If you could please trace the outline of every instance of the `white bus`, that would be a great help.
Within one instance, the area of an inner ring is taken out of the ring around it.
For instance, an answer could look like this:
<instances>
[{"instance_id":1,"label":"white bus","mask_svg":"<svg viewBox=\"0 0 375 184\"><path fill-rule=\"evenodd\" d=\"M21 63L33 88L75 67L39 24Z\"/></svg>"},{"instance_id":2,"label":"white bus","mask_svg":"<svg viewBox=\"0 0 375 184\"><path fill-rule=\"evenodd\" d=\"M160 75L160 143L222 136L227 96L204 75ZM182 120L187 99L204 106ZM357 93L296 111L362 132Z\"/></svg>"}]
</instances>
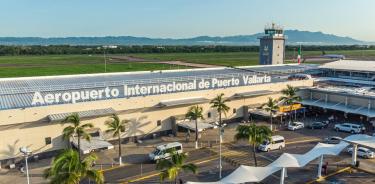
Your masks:
<instances>
[{"instance_id":1,"label":"white bus","mask_svg":"<svg viewBox=\"0 0 375 184\"><path fill-rule=\"evenodd\" d=\"M264 151L268 151L277 149L281 149L285 147L285 139L284 137L279 135L276 135L271 137L271 141L265 141L260 145L258 147L259 150Z\"/></svg>"},{"instance_id":2,"label":"white bus","mask_svg":"<svg viewBox=\"0 0 375 184\"><path fill-rule=\"evenodd\" d=\"M178 153L182 153L183 151L182 144L178 142L172 142L174 143L170 143L162 145L157 146L155 150L151 153L149 155L150 160L152 161L156 161L160 159L166 159L170 157L170 153L168 153L172 150L174 150Z\"/></svg>"}]
</instances>

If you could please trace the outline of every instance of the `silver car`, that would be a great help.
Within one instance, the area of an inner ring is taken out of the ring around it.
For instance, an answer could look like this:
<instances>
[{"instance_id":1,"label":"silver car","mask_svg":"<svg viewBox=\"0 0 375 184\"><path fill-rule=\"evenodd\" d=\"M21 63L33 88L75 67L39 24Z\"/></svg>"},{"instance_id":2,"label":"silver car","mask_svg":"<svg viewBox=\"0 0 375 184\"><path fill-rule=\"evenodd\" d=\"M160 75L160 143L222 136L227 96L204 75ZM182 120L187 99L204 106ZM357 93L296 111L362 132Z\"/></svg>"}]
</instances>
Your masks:
<instances>
[{"instance_id":1,"label":"silver car","mask_svg":"<svg viewBox=\"0 0 375 184\"><path fill-rule=\"evenodd\" d=\"M341 142L342 138L340 137L335 136L332 136L328 137L324 139L324 143L329 144L339 144Z\"/></svg>"}]
</instances>

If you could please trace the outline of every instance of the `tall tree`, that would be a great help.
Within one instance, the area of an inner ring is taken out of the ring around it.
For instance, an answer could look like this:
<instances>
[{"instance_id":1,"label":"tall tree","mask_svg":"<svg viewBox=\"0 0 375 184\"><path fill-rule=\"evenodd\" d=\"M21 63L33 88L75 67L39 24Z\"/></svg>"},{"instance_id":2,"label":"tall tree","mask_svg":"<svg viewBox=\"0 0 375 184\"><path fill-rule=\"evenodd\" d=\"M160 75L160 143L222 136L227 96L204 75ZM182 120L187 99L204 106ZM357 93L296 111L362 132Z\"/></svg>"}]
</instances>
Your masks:
<instances>
[{"instance_id":1,"label":"tall tree","mask_svg":"<svg viewBox=\"0 0 375 184\"><path fill-rule=\"evenodd\" d=\"M63 138L67 140L68 140L71 138L77 137L78 146L79 158L81 158L80 141L81 137L82 138L88 141L92 140L91 139L91 135L87 132L87 129L92 128L93 128L93 125L91 123L81 124L80 118L77 112L65 118L62 122L64 124L71 124L63 129Z\"/></svg>"},{"instance_id":2,"label":"tall tree","mask_svg":"<svg viewBox=\"0 0 375 184\"><path fill-rule=\"evenodd\" d=\"M258 126L253 123L250 125L239 125L236 131L238 132L234 135L236 140L244 139L242 140L247 140L252 147L253 157L255 166L257 166L256 149L257 146L265 141L270 141L272 135L272 131L266 126Z\"/></svg>"},{"instance_id":3,"label":"tall tree","mask_svg":"<svg viewBox=\"0 0 375 184\"><path fill-rule=\"evenodd\" d=\"M93 180L98 184L104 183L104 177L102 172L94 169L92 167L97 157L93 154L88 155L86 158L80 161L79 153L72 149L67 149L52 160L51 167L44 171L44 177L49 180L50 184L79 184L81 180L85 179L89 179Z\"/></svg>"},{"instance_id":4,"label":"tall tree","mask_svg":"<svg viewBox=\"0 0 375 184\"><path fill-rule=\"evenodd\" d=\"M223 125L222 120L222 115L223 113L226 117L226 114L229 110L230 108L225 104L230 100L223 98L224 94L222 92L221 94L216 96L210 103L211 104L211 108L213 108L217 110L219 117L219 123L220 131L221 131ZM220 142L222 142L222 134L220 133Z\"/></svg>"},{"instance_id":5,"label":"tall tree","mask_svg":"<svg viewBox=\"0 0 375 184\"><path fill-rule=\"evenodd\" d=\"M121 140L121 134L125 132L126 130L126 124L130 121L126 120L122 120L122 122L118 116L119 115L113 114L112 115L109 120L108 120L104 123L106 124L108 128L105 132L108 133L112 133L112 136L118 138L119 149L118 153L119 159L119 164L122 165L122 159Z\"/></svg>"},{"instance_id":6,"label":"tall tree","mask_svg":"<svg viewBox=\"0 0 375 184\"><path fill-rule=\"evenodd\" d=\"M222 93L219 95L210 102L212 108L216 109L219 115L219 141L220 139L219 146L219 178L223 177L222 176L222 168L221 151L221 145L223 138L223 130L222 115L223 113L226 117L226 114L229 110L230 109L226 104L229 100L223 98L224 94Z\"/></svg>"},{"instance_id":7,"label":"tall tree","mask_svg":"<svg viewBox=\"0 0 375 184\"><path fill-rule=\"evenodd\" d=\"M269 97L267 102L262 106L264 110L270 113L269 115L270 117L270 128L272 132L273 129L273 116L278 109L278 107L277 100L273 99L274 98Z\"/></svg>"},{"instance_id":8,"label":"tall tree","mask_svg":"<svg viewBox=\"0 0 375 184\"><path fill-rule=\"evenodd\" d=\"M283 96L280 97L280 101L282 101L287 105L292 105L296 103L301 101L302 99L297 93L299 90L299 88L291 86L292 85L287 85L287 88L283 89L281 92ZM290 113L290 122L292 117L292 116Z\"/></svg>"},{"instance_id":9,"label":"tall tree","mask_svg":"<svg viewBox=\"0 0 375 184\"><path fill-rule=\"evenodd\" d=\"M163 182L167 177L170 181L174 180L174 183L177 184L177 180L180 172L182 171L187 172L191 172L195 174L197 173L197 166L193 164L185 164L185 163L187 156L185 153L181 153L181 154L174 150L170 150L169 153L171 154L171 158L169 159L162 159L158 161L156 167L158 170L162 170L160 174L160 178Z\"/></svg>"},{"instance_id":10,"label":"tall tree","mask_svg":"<svg viewBox=\"0 0 375 184\"><path fill-rule=\"evenodd\" d=\"M195 147L197 150L198 146L198 119L204 119L203 114L203 108L197 105L193 106L191 106L185 116L187 118L190 120L194 120L195 122Z\"/></svg>"}]
</instances>

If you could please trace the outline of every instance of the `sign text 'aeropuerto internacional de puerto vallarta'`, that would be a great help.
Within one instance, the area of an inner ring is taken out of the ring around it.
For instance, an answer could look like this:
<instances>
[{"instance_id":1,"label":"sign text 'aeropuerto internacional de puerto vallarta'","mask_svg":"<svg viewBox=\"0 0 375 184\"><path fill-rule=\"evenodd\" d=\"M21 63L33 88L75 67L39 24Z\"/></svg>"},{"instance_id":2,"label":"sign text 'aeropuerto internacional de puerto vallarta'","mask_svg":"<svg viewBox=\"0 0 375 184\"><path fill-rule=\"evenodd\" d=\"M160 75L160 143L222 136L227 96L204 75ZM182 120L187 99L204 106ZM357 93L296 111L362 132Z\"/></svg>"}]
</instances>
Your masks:
<instances>
[{"instance_id":1,"label":"sign text 'aeropuerto internacional de puerto vallarta'","mask_svg":"<svg viewBox=\"0 0 375 184\"><path fill-rule=\"evenodd\" d=\"M32 103L33 106L38 105L44 105L66 103L75 103L79 102L99 100L119 98L124 98L138 96L144 96L171 93L190 91L213 89L231 87L252 85L256 84L271 83L271 77L266 75L262 76L252 75L243 75L243 76L228 78L218 78L200 79L183 81L169 82L165 83L137 84L118 86L110 86L101 88L89 89L74 90L54 92L35 92L33 96Z\"/></svg>"}]
</instances>

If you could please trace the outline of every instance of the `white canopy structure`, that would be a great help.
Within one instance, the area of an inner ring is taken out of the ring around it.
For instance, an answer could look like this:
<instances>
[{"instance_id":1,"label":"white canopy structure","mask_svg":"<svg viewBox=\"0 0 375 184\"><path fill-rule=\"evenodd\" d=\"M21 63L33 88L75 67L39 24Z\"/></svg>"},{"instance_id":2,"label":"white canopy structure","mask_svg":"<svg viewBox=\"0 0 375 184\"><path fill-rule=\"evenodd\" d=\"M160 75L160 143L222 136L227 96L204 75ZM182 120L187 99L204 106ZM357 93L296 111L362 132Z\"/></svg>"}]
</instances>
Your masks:
<instances>
[{"instance_id":1,"label":"white canopy structure","mask_svg":"<svg viewBox=\"0 0 375 184\"><path fill-rule=\"evenodd\" d=\"M221 180L217 182L186 182L189 184L198 184L202 183L207 184L234 184L250 182L257 182L261 181L271 174L275 172L280 170L282 168L272 167L257 167L247 166L241 165L241 166L236 169L236 170L226 177Z\"/></svg>"},{"instance_id":2,"label":"white canopy structure","mask_svg":"<svg viewBox=\"0 0 375 184\"><path fill-rule=\"evenodd\" d=\"M322 165L323 155L337 155L350 144L342 141L338 144L329 144L319 143L313 148L308 152L304 154L292 154L286 153L282 154L279 158L267 166L265 167L258 167L244 166L242 165L234 171L229 175L217 182L186 182L189 184L231 184L238 183L255 182L259 182L275 172L283 169L282 176L281 178L283 182L285 172L284 168L293 167L303 167L313 160L319 157L321 158L321 163Z\"/></svg>"},{"instance_id":3,"label":"white canopy structure","mask_svg":"<svg viewBox=\"0 0 375 184\"><path fill-rule=\"evenodd\" d=\"M355 134L357 135L352 135L345 138L344 141L350 142L352 143L361 145L366 146L371 148L375 148L375 137L363 134Z\"/></svg>"},{"instance_id":4,"label":"white canopy structure","mask_svg":"<svg viewBox=\"0 0 375 184\"><path fill-rule=\"evenodd\" d=\"M345 148L350 144L347 143L342 141L341 143L336 145L334 144L329 144L319 143L312 149L308 152L304 154L292 154L286 153L282 154L279 158L267 166L268 167L285 167L283 168L292 167L303 167L313 160L321 156L322 155L337 155Z\"/></svg>"}]
</instances>

